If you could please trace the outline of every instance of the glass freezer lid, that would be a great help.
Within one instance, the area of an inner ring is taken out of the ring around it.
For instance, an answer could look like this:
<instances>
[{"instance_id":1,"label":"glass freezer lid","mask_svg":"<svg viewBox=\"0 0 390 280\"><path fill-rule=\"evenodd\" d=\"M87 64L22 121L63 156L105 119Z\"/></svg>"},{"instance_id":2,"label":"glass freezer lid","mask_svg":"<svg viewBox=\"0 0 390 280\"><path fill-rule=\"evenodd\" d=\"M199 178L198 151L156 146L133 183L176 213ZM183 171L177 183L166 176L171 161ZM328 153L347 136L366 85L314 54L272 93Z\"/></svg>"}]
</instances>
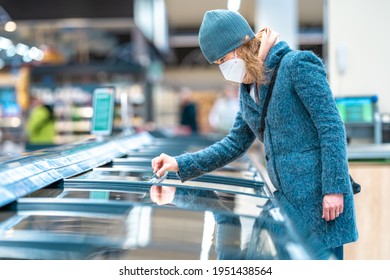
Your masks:
<instances>
[{"instance_id":1,"label":"glass freezer lid","mask_svg":"<svg viewBox=\"0 0 390 280\"><path fill-rule=\"evenodd\" d=\"M209 189L213 189L228 192L234 192L257 196L270 197L271 193L263 183L258 181L239 178L233 178L208 174L199 177L193 180L187 181L183 184L178 177L169 172L167 178L160 183L165 185L169 184L177 186L188 186ZM123 184L132 183L134 187L138 183L144 183L148 184L148 181L153 175L152 171L136 170L125 170L106 168L97 168L92 171L83 174L79 176L73 177L70 179L65 179L65 182L69 182L77 180L81 183L90 184L89 182L95 182L100 180L102 184L106 184L107 189L109 185L119 185L121 181Z\"/></svg>"},{"instance_id":2,"label":"glass freezer lid","mask_svg":"<svg viewBox=\"0 0 390 280\"><path fill-rule=\"evenodd\" d=\"M104 174L103 172L113 172L110 174L115 174L115 176L127 176L125 172L128 172L131 178L132 176L138 177L137 173L145 172L145 176L150 176L152 172L150 161L143 163L138 163L134 161L130 164L117 164L113 161L112 167L96 167L91 171L87 173L77 176L77 178L93 178L93 174L100 176ZM192 180L198 180L202 181L206 178L214 177L215 178L224 178L226 183L230 180L240 182L240 178L244 182L250 184L253 182L261 182L257 172L250 170L246 170L226 168L223 168L210 172ZM169 172L169 177L173 178L177 177L176 172Z\"/></svg>"},{"instance_id":3,"label":"glass freezer lid","mask_svg":"<svg viewBox=\"0 0 390 280\"><path fill-rule=\"evenodd\" d=\"M137 165L146 166L150 168L151 168L151 159L147 157L145 158L140 157L138 158L116 158L112 160L112 165L115 166L122 166L120 165L126 166L130 166Z\"/></svg>"},{"instance_id":4,"label":"glass freezer lid","mask_svg":"<svg viewBox=\"0 0 390 280\"><path fill-rule=\"evenodd\" d=\"M140 154L139 153L137 157L128 156L123 158L119 158L113 159L112 163L114 167L117 166L132 166L137 165L150 167L151 169L151 161L153 157L149 156L144 157ZM240 160L236 160L228 164L221 168L219 169L223 170L238 171L242 171L251 170L252 165L251 165L249 161Z\"/></svg>"},{"instance_id":5,"label":"glass freezer lid","mask_svg":"<svg viewBox=\"0 0 390 280\"><path fill-rule=\"evenodd\" d=\"M130 191L135 190L139 191L146 188L149 189L153 185L157 185L167 187L183 188L192 189L198 189L208 191L217 191L222 193L237 194L250 196L264 198L268 198L272 197L272 193L270 196L263 188L258 189L236 186L221 184L215 184L200 182L194 182L190 181L183 184L175 180L167 180L167 179L162 182L157 184L153 184L148 182L137 182L94 180L72 179L68 179L64 180L65 188L84 189L88 189L112 191Z\"/></svg>"},{"instance_id":6,"label":"glass freezer lid","mask_svg":"<svg viewBox=\"0 0 390 280\"><path fill-rule=\"evenodd\" d=\"M151 179L153 175L153 172L151 168L145 169L147 168L133 168L130 170L127 168L122 169L122 168L99 167L87 172L71 178L84 179L95 179L112 180L116 180L121 179L119 180L134 181L140 181L145 182Z\"/></svg>"},{"instance_id":7,"label":"glass freezer lid","mask_svg":"<svg viewBox=\"0 0 390 280\"><path fill-rule=\"evenodd\" d=\"M45 231L55 233L73 233L95 235L108 235L114 237L123 235L125 231L123 227L123 223L120 216L115 217L111 216L98 215L92 216L78 216L44 215L22 215L18 214L17 217L13 217L13 220L17 221L14 225L10 224L1 230L8 231L17 231L21 230L28 231ZM47 214L53 214L52 212Z\"/></svg>"},{"instance_id":8,"label":"glass freezer lid","mask_svg":"<svg viewBox=\"0 0 390 280\"><path fill-rule=\"evenodd\" d=\"M86 259L90 255L97 251L109 248L121 248L124 238L104 235L96 235L78 234L62 232L57 232L29 230L11 230L5 231L0 231L0 259L24 259L47 260Z\"/></svg>"},{"instance_id":9,"label":"glass freezer lid","mask_svg":"<svg viewBox=\"0 0 390 280\"><path fill-rule=\"evenodd\" d=\"M208 190L214 190L224 192L235 193L239 194L248 195L267 198L272 196L263 188L249 187L239 185L220 183L207 182L197 181L186 181L185 183L181 183L179 179L165 179L162 183L162 185L169 186L169 185L178 186L182 186L190 188L198 188Z\"/></svg>"},{"instance_id":10,"label":"glass freezer lid","mask_svg":"<svg viewBox=\"0 0 390 280\"><path fill-rule=\"evenodd\" d=\"M107 259L245 259L279 259L280 242L291 241L287 234L281 237L264 228L268 237L259 240L258 224L255 218L236 215L231 212L207 211L174 208L138 206L131 209L128 214L119 219L109 220L102 218L91 218L59 215L55 216L35 215L26 216L11 227L0 231L0 258L17 258L37 259L41 258L58 259L64 258ZM29 253L21 256L20 248ZM63 249L68 245L68 249L64 250L69 252L65 255ZM257 248L250 250L249 246ZM77 247L79 243L85 245ZM11 253L17 251L19 255ZM30 249L34 249L32 254ZM285 254L285 250L280 252Z\"/></svg>"},{"instance_id":11,"label":"glass freezer lid","mask_svg":"<svg viewBox=\"0 0 390 280\"><path fill-rule=\"evenodd\" d=\"M102 201L108 200L114 201L127 200L125 201L143 202L149 196L149 192L147 188L141 189L137 189L125 191L121 189L115 190L87 189L67 187L63 189L57 189L54 191L50 189L44 189L39 192L33 194L27 197L44 198L74 198L91 200Z\"/></svg>"},{"instance_id":12,"label":"glass freezer lid","mask_svg":"<svg viewBox=\"0 0 390 280\"><path fill-rule=\"evenodd\" d=\"M101 167L95 168L91 171L82 174L77 176L71 178L84 179L95 179L114 180L139 181L148 181L154 175L150 167L130 167L119 166L115 167ZM211 173L200 176L191 180L191 181L195 181L236 185L247 187L254 187L259 188L263 187L264 183L260 181L255 180L255 174L251 173L252 176L246 178L230 177L231 172L225 172L222 176L212 172ZM172 172L168 172L167 179L171 179L180 180L176 173Z\"/></svg>"},{"instance_id":13,"label":"glass freezer lid","mask_svg":"<svg viewBox=\"0 0 390 280\"><path fill-rule=\"evenodd\" d=\"M255 188L259 189L264 187L264 182L255 180L255 176L250 179L232 177L226 176L218 175L215 173L211 172L192 179L188 181L190 181L207 182L217 184L224 184L238 186L253 188ZM168 179L180 180L179 176L175 173L169 172L167 178Z\"/></svg>"},{"instance_id":14,"label":"glass freezer lid","mask_svg":"<svg viewBox=\"0 0 390 280\"><path fill-rule=\"evenodd\" d=\"M132 188L113 190L91 188L83 188L82 184L77 188L67 187L66 182L64 189L59 192L54 192L50 189L42 190L38 193L27 198L19 200L18 207L19 211L65 211L116 214L124 213L128 209L138 204L149 205L163 205L171 207L187 208L194 210L203 210L212 209L222 211L230 211L240 215L254 216L258 216L265 204L269 199L260 197L250 196L239 194L227 193L216 191L189 188L153 185L143 189L139 188L134 190Z\"/></svg>"}]
</instances>

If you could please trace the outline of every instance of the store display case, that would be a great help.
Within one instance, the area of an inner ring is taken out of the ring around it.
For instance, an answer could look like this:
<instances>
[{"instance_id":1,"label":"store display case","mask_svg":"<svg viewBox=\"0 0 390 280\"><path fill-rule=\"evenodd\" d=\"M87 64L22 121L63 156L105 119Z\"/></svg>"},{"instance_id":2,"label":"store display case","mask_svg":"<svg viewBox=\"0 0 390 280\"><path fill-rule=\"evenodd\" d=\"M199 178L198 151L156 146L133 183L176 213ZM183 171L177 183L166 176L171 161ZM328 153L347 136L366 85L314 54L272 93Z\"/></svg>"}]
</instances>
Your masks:
<instances>
[{"instance_id":1,"label":"store display case","mask_svg":"<svg viewBox=\"0 0 390 280\"><path fill-rule=\"evenodd\" d=\"M144 73L145 69L133 62L126 64L121 63L111 64L69 65L43 66L33 67L30 74L30 85L29 90L31 96L37 97L46 104L50 104L53 108L55 117L56 134L55 143L61 145L85 140L91 137L91 121L93 114L93 107L92 100L93 92L96 88L104 86L111 86L115 88L116 93L113 126L113 133L117 134L127 128L142 125L146 118L146 93Z\"/></svg>"},{"instance_id":2,"label":"store display case","mask_svg":"<svg viewBox=\"0 0 390 280\"><path fill-rule=\"evenodd\" d=\"M29 180L30 188L21 193L17 192L7 200L2 201L0 212L0 259L160 259L199 259L203 260L226 259L317 259L322 251L300 236L258 171L246 155L223 168L189 181L182 183L175 173L167 173L161 182L154 182L150 162L154 154L164 152L179 153L197 150L213 141L206 138L156 138L146 133L111 138L101 142L93 141L86 143L65 146L33 153L18 161L25 168L47 166L32 172L37 175L47 173L54 174L50 180ZM13 185L13 190L19 189L19 179L0 186L1 192ZM0 169L0 175L6 175L4 169ZM3 162L0 167L11 163ZM32 177L26 174L24 180Z\"/></svg>"},{"instance_id":3,"label":"store display case","mask_svg":"<svg viewBox=\"0 0 390 280\"><path fill-rule=\"evenodd\" d=\"M15 151L20 150L21 143L23 142L23 128L22 109L18 101L18 94L16 86L14 84L4 85L0 85L0 155L10 153Z\"/></svg>"},{"instance_id":4,"label":"store display case","mask_svg":"<svg viewBox=\"0 0 390 280\"><path fill-rule=\"evenodd\" d=\"M366 95L364 96L352 96L336 97L335 100L342 119L345 125L345 127L349 144L354 144L354 142L372 143L378 144L382 143L382 131L380 116L378 109L378 95Z\"/></svg>"}]
</instances>

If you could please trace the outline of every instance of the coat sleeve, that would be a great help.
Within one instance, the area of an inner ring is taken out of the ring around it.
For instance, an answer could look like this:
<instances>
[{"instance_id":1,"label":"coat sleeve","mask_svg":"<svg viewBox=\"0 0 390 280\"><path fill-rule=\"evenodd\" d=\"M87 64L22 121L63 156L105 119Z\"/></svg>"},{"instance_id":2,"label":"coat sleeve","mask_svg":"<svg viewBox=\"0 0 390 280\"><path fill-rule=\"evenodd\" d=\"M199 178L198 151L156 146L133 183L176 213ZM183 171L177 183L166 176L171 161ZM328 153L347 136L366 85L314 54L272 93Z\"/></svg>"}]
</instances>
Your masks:
<instances>
[{"instance_id":1,"label":"coat sleeve","mask_svg":"<svg viewBox=\"0 0 390 280\"><path fill-rule=\"evenodd\" d=\"M310 115L317 130L321 148L322 172L322 194L338 193L351 194L351 188L348 173L348 164L346 148L346 137L345 128L339 113L337 107L327 80L326 73L323 63L314 53L307 51L298 51L292 59L289 68L295 90Z\"/></svg>"},{"instance_id":2,"label":"coat sleeve","mask_svg":"<svg viewBox=\"0 0 390 280\"><path fill-rule=\"evenodd\" d=\"M175 157L177 161L179 168L178 174L182 182L186 181L219 168L233 161L243 155L255 140L255 136L246 122L242 118L241 112L238 112L233 127L230 131L229 134L220 141L204 149L194 153L188 153Z\"/></svg>"}]
</instances>

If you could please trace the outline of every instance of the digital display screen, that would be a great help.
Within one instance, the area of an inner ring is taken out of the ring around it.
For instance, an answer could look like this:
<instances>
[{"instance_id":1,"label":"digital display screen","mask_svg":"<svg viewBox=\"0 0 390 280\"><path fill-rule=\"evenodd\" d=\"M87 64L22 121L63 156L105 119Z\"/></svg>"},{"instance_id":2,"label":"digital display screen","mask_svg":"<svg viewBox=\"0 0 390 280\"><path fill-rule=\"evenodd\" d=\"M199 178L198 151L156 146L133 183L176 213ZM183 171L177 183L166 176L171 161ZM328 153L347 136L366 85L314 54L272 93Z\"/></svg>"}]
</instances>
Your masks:
<instances>
[{"instance_id":1,"label":"digital display screen","mask_svg":"<svg viewBox=\"0 0 390 280\"><path fill-rule=\"evenodd\" d=\"M9 117L20 116L21 112L21 109L16 99L16 91L14 87L4 87L0 88L0 117Z\"/></svg>"},{"instance_id":2,"label":"digital display screen","mask_svg":"<svg viewBox=\"0 0 390 280\"><path fill-rule=\"evenodd\" d=\"M339 110L342 120L346 123L374 123L375 104L377 100L375 96L373 97L369 96L367 97L345 97L335 98L338 110Z\"/></svg>"},{"instance_id":3,"label":"digital display screen","mask_svg":"<svg viewBox=\"0 0 390 280\"><path fill-rule=\"evenodd\" d=\"M115 91L114 87L102 87L100 88L96 88L93 92L93 114L91 132L96 135L110 135L112 131L114 111Z\"/></svg>"}]
</instances>

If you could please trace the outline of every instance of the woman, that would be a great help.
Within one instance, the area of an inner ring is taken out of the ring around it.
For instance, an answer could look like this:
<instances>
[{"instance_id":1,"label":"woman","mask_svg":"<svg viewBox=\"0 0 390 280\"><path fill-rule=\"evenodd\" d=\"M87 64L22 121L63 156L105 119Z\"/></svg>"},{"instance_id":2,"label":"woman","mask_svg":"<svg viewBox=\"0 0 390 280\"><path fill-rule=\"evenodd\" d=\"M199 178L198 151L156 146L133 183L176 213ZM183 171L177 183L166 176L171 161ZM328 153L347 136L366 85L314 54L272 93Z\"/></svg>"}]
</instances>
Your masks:
<instances>
[{"instance_id":1,"label":"woman","mask_svg":"<svg viewBox=\"0 0 390 280\"><path fill-rule=\"evenodd\" d=\"M44 103L40 98L36 97L32 97L31 102L31 109L27 123L26 127L28 140L27 138L28 145L31 149L35 144L35 148L53 145L55 141L56 130L55 129L55 116L53 111L53 107Z\"/></svg>"},{"instance_id":2,"label":"woman","mask_svg":"<svg viewBox=\"0 0 390 280\"><path fill-rule=\"evenodd\" d=\"M349 179L345 130L328 84L324 67L320 59L308 51L298 51L290 49L286 42L277 42L278 34L266 28L255 35L246 20L237 13L225 10L213 10L205 13L199 33L199 44L204 55L209 62L218 64L226 79L240 84L240 108L232 129L224 139L199 152L172 157L162 154L152 160L152 167L159 177L166 171L177 171L182 181L188 180L221 167L243 155L257 137L264 143L268 173L273 184L277 190L275 194L287 213L295 222L302 221L305 225L318 239L324 247L333 250L338 259L343 259L343 244L358 240L352 188ZM269 81L277 64L281 63L269 103L265 127L261 127L262 110L269 85Z\"/></svg>"}]
</instances>

